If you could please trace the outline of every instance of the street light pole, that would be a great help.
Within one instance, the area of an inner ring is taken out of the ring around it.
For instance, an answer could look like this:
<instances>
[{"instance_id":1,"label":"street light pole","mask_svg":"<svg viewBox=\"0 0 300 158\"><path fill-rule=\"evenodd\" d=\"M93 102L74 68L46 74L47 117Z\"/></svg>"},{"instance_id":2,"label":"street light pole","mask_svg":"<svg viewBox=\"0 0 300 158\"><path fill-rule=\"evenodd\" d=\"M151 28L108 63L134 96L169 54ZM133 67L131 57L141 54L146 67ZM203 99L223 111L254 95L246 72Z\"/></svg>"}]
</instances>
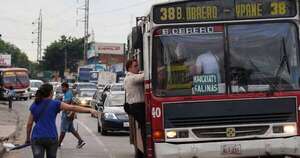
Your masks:
<instances>
[{"instance_id":1,"label":"street light pole","mask_svg":"<svg viewBox=\"0 0 300 158\"><path fill-rule=\"evenodd\" d=\"M67 51L65 47L64 56L65 56L64 59L65 59L64 62L64 69L66 73L67 69Z\"/></svg>"}]
</instances>

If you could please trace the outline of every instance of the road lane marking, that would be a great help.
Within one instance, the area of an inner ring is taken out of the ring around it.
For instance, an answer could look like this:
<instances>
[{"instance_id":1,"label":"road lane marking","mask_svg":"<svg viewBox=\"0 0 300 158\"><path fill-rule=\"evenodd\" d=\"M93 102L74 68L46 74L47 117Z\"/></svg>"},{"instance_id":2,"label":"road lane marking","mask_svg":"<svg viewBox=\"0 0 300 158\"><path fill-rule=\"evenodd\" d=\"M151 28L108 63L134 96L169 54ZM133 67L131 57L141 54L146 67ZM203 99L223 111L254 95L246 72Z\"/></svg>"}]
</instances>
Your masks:
<instances>
[{"instance_id":1,"label":"road lane marking","mask_svg":"<svg viewBox=\"0 0 300 158\"><path fill-rule=\"evenodd\" d=\"M115 158L115 156L113 156L111 152L107 149L103 142L93 133L93 131L82 122L77 119L75 121L79 124L84 128L85 128L86 131L95 138L96 138L95 140L102 148L107 154L109 157L110 158Z\"/></svg>"}]
</instances>

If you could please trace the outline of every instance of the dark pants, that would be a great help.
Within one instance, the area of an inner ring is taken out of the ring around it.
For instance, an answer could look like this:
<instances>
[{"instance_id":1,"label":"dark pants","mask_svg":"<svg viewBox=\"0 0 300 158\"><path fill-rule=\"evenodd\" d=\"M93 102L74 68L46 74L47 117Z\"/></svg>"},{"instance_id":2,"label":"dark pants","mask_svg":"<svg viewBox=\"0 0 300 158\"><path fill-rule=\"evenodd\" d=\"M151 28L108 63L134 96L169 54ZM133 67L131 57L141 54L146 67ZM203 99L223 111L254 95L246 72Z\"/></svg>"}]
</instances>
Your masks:
<instances>
[{"instance_id":1,"label":"dark pants","mask_svg":"<svg viewBox=\"0 0 300 158\"><path fill-rule=\"evenodd\" d=\"M146 153L145 154L146 150L146 125L145 116L146 118L145 113L145 103L132 103L134 104L129 104L129 108L130 110L129 114L133 116L135 120L137 120L139 128L141 129L141 133L144 149L144 156L138 156L141 157L145 157Z\"/></svg>"},{"instance_id":2,"label":"dark pants","mask_svg":"<svg viewBox=\"0 0 300 158\"><path fill-rule=\"evenodd\" d=\"M31 148L32 146L33 157L36 158L44 158L45 153L46 151L47 158L56 158L57 153L58 143L57 139L39 139L37 140L33 140L32 143Z\"/></svg>"},{"instance_id":3,"label":"dark pants","mask_svg":"<svg viewBox=\"0 0 300 158\"><path fill-rule=\"evenodd\" d=\"M11 95L8 99L9 105L9 109L13 108L12 107L12 104L13 98Z\"/></svg>"}]
</instances>

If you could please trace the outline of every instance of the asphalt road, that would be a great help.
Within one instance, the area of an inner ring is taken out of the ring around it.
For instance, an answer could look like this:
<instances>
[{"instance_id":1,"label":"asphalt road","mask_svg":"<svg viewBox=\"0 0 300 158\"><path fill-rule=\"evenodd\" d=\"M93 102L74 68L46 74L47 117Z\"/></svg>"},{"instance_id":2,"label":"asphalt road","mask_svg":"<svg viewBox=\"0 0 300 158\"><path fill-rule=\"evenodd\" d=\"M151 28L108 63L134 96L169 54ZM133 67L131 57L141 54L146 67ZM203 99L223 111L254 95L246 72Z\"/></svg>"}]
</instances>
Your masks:
<instances>
[{"instance_id":1,"label":"asphalt road","mask_svg":"<svg viewBox=\"0 0 300 158\"><path fill-rule=\"evenodd\" d=\"M97 131L97 123L95 118L91 118L90 114L79 114L78 117L74 123L76 128L78 128L79 133L84 140L88 143L81 149L76 149L77 142L76 138L71 134L67 134L61 148L58 150L57 157L60 158L134 158L134 151L133 146L129 144L129 138L128 133L111 133L106 136L101 136ZM15 142L19 144L23 143L25 138L25 129L28 112L29 107L32 101L18 101L13 103L13 107L20 115L23 126L22 130L20 130L19 135ZM30 147L12 152L5 154L4 158L28 158L32 157L31 151ZM57 120L57 126L59 130L60 124L60 115L58 115Z\"/></svg>"}]
</instances>

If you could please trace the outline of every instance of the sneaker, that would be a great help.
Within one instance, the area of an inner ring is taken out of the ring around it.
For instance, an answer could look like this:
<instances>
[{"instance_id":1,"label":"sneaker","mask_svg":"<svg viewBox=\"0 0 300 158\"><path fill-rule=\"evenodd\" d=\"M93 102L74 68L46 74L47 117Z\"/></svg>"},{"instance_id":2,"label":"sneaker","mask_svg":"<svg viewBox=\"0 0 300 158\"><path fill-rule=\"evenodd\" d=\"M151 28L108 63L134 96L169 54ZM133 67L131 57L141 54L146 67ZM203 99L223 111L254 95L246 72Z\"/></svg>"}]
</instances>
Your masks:
<instances>
[{"instance_id":1,"label":"sneaker","mask_svg":"<svg viewBox=\"0 0 300 158\"><path fill-rule=\"evenodd\" d=\"M77 148L82 148L86 143L82 140L80 141L78 141Z\"/></svg>"}]
</instances>

